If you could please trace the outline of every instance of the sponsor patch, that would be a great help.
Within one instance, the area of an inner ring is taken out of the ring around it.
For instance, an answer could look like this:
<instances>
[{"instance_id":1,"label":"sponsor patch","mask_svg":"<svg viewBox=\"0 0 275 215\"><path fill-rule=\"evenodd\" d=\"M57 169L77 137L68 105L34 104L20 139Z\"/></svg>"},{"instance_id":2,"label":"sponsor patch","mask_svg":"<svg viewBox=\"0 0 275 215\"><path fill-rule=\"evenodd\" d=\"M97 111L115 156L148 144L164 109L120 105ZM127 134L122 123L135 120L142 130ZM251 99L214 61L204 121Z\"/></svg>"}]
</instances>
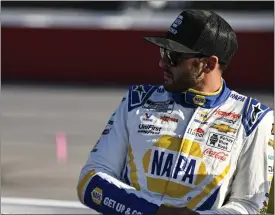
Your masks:
<instances>
[{"instance_id":1,"label":"sponsor patch","mask_svg":"<svg viewBox=\"0 0 275 215\"><path fill-rule=\"evenodd\" d=\"M208 112L204 111L198 114L198 119L197 117L194 121L201 124L208 124L207 119L208 121Z\"/></svg>"},{"instance_id":2,"label":"sponsor patch","mask_svg":"<svg viewBox=\"0 0 275 215\"><path fill-rule=\"evenodd\" d=\"M224 124L218 124L214 123L211 127L211 128L215 128L216 129L220 132L227 133L231 132L232 133L236 133L237 129L233 128L228 125Z\"/></svg>"},{"instance_id":3,"label":"sponsor patch","mask_svg":"<svg viewBox=\"0 0 275 215\"><path fill-rule=\"evenodd\" d=\"M184 139L173 136L165 135L160 137L144 155L142 158L142 166L145 173L145 179L147 182L147 186L148 190L162 195L164 193L171 198L188 198L194 187L200 186L208 176L207 166L203 159L201 143L188 139ZM229 166L217 170L217 175L224 174L220 176L223 180L223 175L227 175L227 170ZM213 188L209 188L209 193L219 185L214 184Z\"/></svg>"},{"instance_id":4,"label":"sponsor patch","mask_svg":"<svg viewBox=\"0 0 275 215\"><path fill-rule=\"evenodd\" d=\"M268 155L268 159L270 160L274 160L274 156L272 155Z\"/></svg>"},{"instance_id":5,"label":"sponsor patch","mask_svg":"<svg viewBox=\"0 0 275 215\"><path fill-rule=\"evenodd\" d=\"M268 166L268 171L271 175L273 173L274 167L272 166Z\"/></svg>"},{"instance_id":6,"label":"sponsor patch","mask_svg":"<svg viewBox=\"0 0 275 215\"><path fill-rule=\"evenodd\" d=\"M225 118L237 120L238 119L242 116L241 115L233 112L229 112L223 111L219 109L217 110L216 110L214 115L219 117L223 117Z\"/></svg>"},{"instance_id":7,"label":"sponsor patch","mask_svg":"<svg viewBox=\"0 0 275 215\"><path fill-rule=\"evenodd\" d=\"M144 115L145 116L140 119L143 121L148 122L152 122L153 121L152 117L153 115L149 113L145 113Z\"/></svg>"},{"instance_id":8,"label":"sponsor patch","mask_svg":"<svg viewBox=\"0 0 275 215\"><path fill-rule=\"evenodd\" d=\"M230 97L238 101L244 102L246 97L244 96L242 96L238 94L233 93L233 94L230 95Z\"/></svg>"},{"instance_id":9,"label":"sponsor patch","mask_svg":"<svg viewBox=\"0 0 275 215\"><path fill-rule=\"evenodd\" d=\"M151 100L149 98L143 106L144 109L147 109L151 111L161 112L165 112L172 113L174 106L174 102L173 100L161 101L155 102L157 101L153 101Z\"/></svg>"},{"instance_id":10,"label":"sponsor patch","mask_svg":"<svg viewBox=\"0 0 275 215\"><path fill-rule=\"evenodd\" d=\"M238 120L230 119L221 117L216 119L217 120L219 120L226 123L230 124L234 124L238 121L240 120L236 119Z\"/></svg>"},{"instance_id":11,"label":"sponsor patch","mask_svg":"<svg viewBox=\"0 0 275 215\"><path fill-rule=\"evenodd\" d=\"M128 208L123 204L115 200L108 197L105 197L103 202L103 206L104 205L107 207L111 208L118 213L123 214L129 215L133 214L138 215L142 215L142 213L129 207Z\"/></svg>"},{"instance_id":12,"label":"sponsor patch","mask_svg":"<svg viewBox=\"0 0 275 215\"><path fill-rule=\"evenodd\" d=\"M231 151L235 139L231 137L225 135L219 134L212 132L210 132L210 134L206 143L206 145L223 150L229 152Z\"/></svg>"},{"instance_id":13,"label":"sponsor patch","mask_svg":"<svg viewBox=\"0 0 275 215\"><path fill-rule=\"evenodd\" d=\"M138 133L149 134L160 134L160 132L162 128L154 125L148 124L139 124L139 126Z\"/></svg>"},{"instance_id":14,"label":"sponsor patch","mask_svg":"<svg viewBox=\"0 0 275 215\"><path fill-rule=\"evenodd\" d=\"M227 159L228 155L227 153L218 151L214 151L214 150L210 148L206 148L203 152L203 155L207 155L206 156L214 158L219 160L224 161Z\"/></svg>"},{"instance_id":15,"label":"sponsor patch","mask_svg":"<svg viewBox=\"0 0 275 215\"><path fill-rule=\"evenodd\" d=\"M177 28L180 24L181 25L183 17L184 16L179 15L169 28L168 31L175 35L176 34L178 33Z\"/></svg>"},{"instance_id":16,"label":"sponsor patch","mask_svg":"<svg viewBox=\"0 0 275 215\"><path fill-rule=\"evenodd\" d=\"M150 174L152 175L161 176L166 176L167 178L171 177L175 179L181 178L179 180L184 182L188 182L189 184L193 184L194 182L194 176L195 170L197 170L196 162L198 162L194 159L190 159L188 156L180 155L179 154L178 162L176 165L176 171L172 171L172 165L169 164L173 162L174 156L178 156L175 154L171 153L167 153L164 151L153 150L153 156L151 166L151 170ZM179 174L180 172L186 174Z\"/></svg>"},{"instance_id":17,"label":"sponsor patch","mask_svg":"<svg viewBox=\"0 0 275 215\"><path fill-rule=\"evenodd\" d=\"M268 143L268 145L274 149L274 140L270 139Z\"/></svg>"},{"instance_id":18,"label":"sponsor patch","mask_svg":"<svg viewBox=\"0 0 275 215\"><path fill-rule=\"evenodd\" d=\"M110 130L111 131L112 126L114 122L115 121L109 120L107 125L104 130L103 129L102 135L106 135L109 134Z\"/></svg>"},{"instance_id":19,"label":"sponsor patch","mask_svg":"<svg viewBox=\"0 0 275 215\"><path fill-rule=\"evenodd\" d=\"M110 120L108 122L109 125L113 125L114 121Z\"/></svg>"},{"instance_id":20,"label":"sponsor patch","mask_svg":"<svg viewBox=\"0 0 275 215\"><path fill-rule=\"evenodd\" d=\"M104 129L102 133L102 135L106 135L110 133L110 129Z\"/></svg>"},{"instance_id":21,"label":"sponsor patch","mask_svg":"<svg viewBox=\"0 0 275 215\"><path fill-rule=\"evenodd\" d=\"M160 119L162 124L166 122L169 123L167 122L171 122L178 123L178 119L170 117L171 116L161 116Z\"/></svg>"},{"instance_id":22,"label":"sponsor patch","mask_svg":"<svg viewBox=\"0 0 275 215\"><path fill-rule=\"evenodd\" d=\"M267 209L268 205L266 201L263 202L263 207L260 209L259 214L266 214L267 213Z\"/></svg>"},{"instance_id":23,"label":"sponsor patch","mask_svg":"<svg viewBox=\"0 0 275 215\"><path fill-rule=\"evenodd\" d=\"M204 130L202 128L198 128L194 129L189 128L187 132L187 133L195 136L198 137L202 138L205 134Z\"/></svg>"},{"instance_id":24,"label":"sponsor patch","mask_svg":"<svg viewBox=\"0 0 275 215\"><path fill-rule=\"evenodd\" d=\"M97 186L91 193L92 199L94 203L100 205L102 201L102 198L103 194L102 189L98 188Z\"/></svg>"},{"instance_id":25,"label":"sponsor patch","mask_svg":"<svg viewBox=\"0 0 275 215\"><path fill-rule=\"evenodd\" d=\"M201 106L203 106L206 102L205 96L200 95L196 95L193 99L194 104Z\"/></svg>"},{"instance_id":26,"label":"sponsor patch","mask_svg":"<svg viewBox=\"0 0 275 215\"><path fill-rule=\"evenodd\" d=\"M98 140L91 152L92 153L93 152L97 152L99 150L97 149L96 148L98 144L99 144L100 140Z\"/></svg>"}]
</instances>

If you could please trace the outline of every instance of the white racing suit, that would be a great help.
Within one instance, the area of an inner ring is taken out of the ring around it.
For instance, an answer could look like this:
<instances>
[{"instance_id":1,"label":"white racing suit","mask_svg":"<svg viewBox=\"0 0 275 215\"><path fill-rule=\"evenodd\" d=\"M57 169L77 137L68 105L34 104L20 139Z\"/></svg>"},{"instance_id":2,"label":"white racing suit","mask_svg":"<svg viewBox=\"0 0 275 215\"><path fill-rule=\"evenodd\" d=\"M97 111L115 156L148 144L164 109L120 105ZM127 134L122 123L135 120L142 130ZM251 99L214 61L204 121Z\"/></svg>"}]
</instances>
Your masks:
<instances>
[{"instance_id":1,"label":"white racing suit","mask_svg":"<svg viewBox=\"0 0 275 215\"><path fill-rule=\"evenodd\" d=\"M274 114L272 110L254 99L240 94L227 88L224 80L221 88L216 94L205 94L192 90L182 93L170 93L164 90L163 86L141 85L131 86L117 109L112 115L98 142L91 152L87 162L81 172L77 189L80 201L87 206L103 214L155 214L161 204L179 207L187 207L202 214L256 214L265 211L273 174L274 138Z\"/></svg>"}]
</instances>

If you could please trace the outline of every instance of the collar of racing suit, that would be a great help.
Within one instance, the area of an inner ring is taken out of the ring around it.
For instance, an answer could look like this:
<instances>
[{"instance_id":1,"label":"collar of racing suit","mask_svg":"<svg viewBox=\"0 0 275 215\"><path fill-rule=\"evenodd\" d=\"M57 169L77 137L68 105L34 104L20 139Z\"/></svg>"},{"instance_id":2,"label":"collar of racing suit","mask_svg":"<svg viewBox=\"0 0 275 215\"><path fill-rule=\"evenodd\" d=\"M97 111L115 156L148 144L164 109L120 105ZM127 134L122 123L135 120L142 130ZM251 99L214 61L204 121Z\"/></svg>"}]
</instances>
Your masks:
<instances>
[{"instance_id":1,"label":"collar of racing suit","mask_svg":"<svg viewBox=\"0 0 275 215\"><path fill-rule=\"evenodd\" d=\"M212 108L217 106L223 103L229 96L231 92L231 90L227 87L225 82L223 78L222 80L222 85L220 89L216 92L214 93L206 93L198 91L193 89L189 89L188 91L181 93L173 93L173 97L176 102L184 106L189 107L195 107Z\"/></svg>"}]
</instances>

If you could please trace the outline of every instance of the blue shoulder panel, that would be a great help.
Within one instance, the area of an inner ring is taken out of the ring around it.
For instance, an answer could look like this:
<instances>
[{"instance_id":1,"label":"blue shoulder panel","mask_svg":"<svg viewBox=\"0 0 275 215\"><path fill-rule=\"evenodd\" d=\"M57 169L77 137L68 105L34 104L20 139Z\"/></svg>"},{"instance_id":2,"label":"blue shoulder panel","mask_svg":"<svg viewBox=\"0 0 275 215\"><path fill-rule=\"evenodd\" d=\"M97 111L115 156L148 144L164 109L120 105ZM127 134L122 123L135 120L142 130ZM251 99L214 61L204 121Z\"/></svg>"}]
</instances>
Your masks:
<instances>
[{"instance_id":1,"label":"blue shoulder panel","mask_svg":"<svg viewBox=\"0 0 275 215\"><path fill-rule=\"evenodd\" d=\"M243 124L246 132L246 135L249 136L261 121L266 114L271 110L270 108L262 104L255 99L251 98L247 99L245 104L244 107L242 121Z\"/></svg>"},{"instance_id":2,"label":"blue shoulder panel","mask_svg":"<svg viewBox=\"0 0 275 215\"><path fill-rule=\"evenodd\" d=\"M138 107L143 105L144 103L152 94L158 87L159 86L149 85L131 85L129 89L129 93L128 95L129 99L128 106L128 110L129 112L134 109Z\"/></svg>"}]
</instances>

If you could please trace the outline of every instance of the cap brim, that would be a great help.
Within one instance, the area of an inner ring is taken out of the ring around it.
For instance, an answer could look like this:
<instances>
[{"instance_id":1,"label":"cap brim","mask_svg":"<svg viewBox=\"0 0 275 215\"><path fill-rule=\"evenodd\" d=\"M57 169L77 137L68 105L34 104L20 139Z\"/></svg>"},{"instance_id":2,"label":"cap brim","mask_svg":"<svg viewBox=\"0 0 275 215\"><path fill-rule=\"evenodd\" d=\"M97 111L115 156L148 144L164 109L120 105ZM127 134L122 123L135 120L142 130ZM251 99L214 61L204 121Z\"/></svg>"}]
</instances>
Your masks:
<instances>
[{"instance_id":1,"label":"cap brim","mask_svg":"<svg viewBox=\"0 0 275 215\"><path fill-rule=\"evenodd\" d=\"M200 54L200 52L197 52L175 41L169 39L165 37L158 37L152 36L154 37L144 37L144 39L158 46L169 50L172 51L189 54Z\"/></svg>"}]
</instances>

